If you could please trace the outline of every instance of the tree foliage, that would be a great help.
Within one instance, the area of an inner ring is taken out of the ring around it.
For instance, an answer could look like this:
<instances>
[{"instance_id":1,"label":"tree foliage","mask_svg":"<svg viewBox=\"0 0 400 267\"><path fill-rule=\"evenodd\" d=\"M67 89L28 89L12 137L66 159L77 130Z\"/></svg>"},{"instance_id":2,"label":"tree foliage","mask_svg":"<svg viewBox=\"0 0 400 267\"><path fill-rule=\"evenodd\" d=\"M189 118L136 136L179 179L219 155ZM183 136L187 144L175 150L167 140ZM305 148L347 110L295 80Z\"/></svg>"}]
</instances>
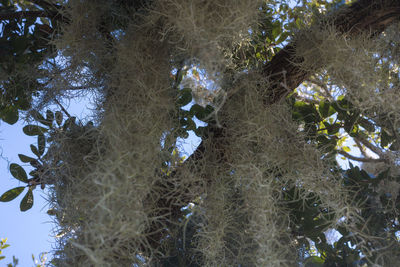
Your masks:
<instances>
[{"instance_id":1,"label":"tree foliage","mask_svg":"<svg viewBox=\"0 0 400 267\"><path fill-rule=\"evenodd\" d=\"M321 0L285 1L224 0L206 1L169 0L155 1L136 0L92 1L5 1L0 4L1 33L0 38L0 118L11 125L24 116L27 122L22 130L27 136L37 136L37 142L29 147L32 153L17 156L32 169L28 174L20 164L10 163L10 175L25 184L6 191L0 198L2 202L13 201L27 188L19 208L24 212L32 207L37 186L48 189L50 209L47 213L56 218L59 242L51 264L57 266L244 266L383 266L392 266L400 260L398 234L400 227L398 219L400 182L399 153L399 31L400 4L394 0L325 1ZM62 98L73 98L73 92L94 94L96 108L92 121L80 120L70 115L62 104ZM182 158L180 144L193 132L202 142L187 159ZM336 162L340 157L361 163L345 169ZM329 231L341 237L329 237Z\"/></svg>"}]
</instances>

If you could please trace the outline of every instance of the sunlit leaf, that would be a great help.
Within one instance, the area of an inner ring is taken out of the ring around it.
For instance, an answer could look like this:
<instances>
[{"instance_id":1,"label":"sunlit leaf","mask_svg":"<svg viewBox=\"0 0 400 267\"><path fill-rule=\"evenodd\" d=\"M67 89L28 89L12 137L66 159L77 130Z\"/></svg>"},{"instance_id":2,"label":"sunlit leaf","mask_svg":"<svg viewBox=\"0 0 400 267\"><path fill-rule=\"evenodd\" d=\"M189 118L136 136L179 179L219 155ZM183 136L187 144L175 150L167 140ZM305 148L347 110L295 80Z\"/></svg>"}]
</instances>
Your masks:
<instances>
[{"instance_id":1,"label":"sunlit leaf","mask_svg":"<svg viewBox=\"0 0 400 267\"><path fill-rule=\"evenodd\" d=\"M345 152L349 152L352 150L347 146L343 146L342 148Z\"/></svg>"}]
</instances>

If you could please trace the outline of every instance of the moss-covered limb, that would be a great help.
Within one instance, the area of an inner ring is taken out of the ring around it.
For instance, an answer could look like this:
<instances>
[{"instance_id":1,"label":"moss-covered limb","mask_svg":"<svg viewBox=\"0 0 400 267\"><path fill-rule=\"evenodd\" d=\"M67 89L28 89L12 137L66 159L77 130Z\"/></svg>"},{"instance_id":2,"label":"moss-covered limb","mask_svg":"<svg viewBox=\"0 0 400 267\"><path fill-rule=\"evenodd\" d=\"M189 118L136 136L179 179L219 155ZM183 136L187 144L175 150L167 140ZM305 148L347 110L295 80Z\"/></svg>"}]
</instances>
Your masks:
<instances>
[{"instance_id":1,"label":"moss-covered limb","mask_svg":"<svg viewBox=\"0 0 400 267\"><path fill-rule=\"evenodd\" d=\"M390 25L396 21L398 21L400 17L400 2L396 0L359 0L343 10L343 12L336 14L333 23L338 31L345 33L356 34L367 31L374 35L378 34L386 29Z\"/></svg>"},{"instance_id":2,"label":"moss-covered limb","mask_svg":"<svg viewBox=\"0 0 400 267\"><path fill-rule=\"evenodd\" d=\"M355 36L361 34L370 33L376 36L400 18L400 2L393 0L388 0L384 1L378 0L360 0L348 7L344 7L340 12L330 16L334 17L330 23L334 26L337 31L350 36ZM301 69L297 64L302 62L302 59L295 56L296 52L296 42L294 41L281 50L263 69L263 73L271 79L274 85L267 91L265 102L269 104L275 103L290 93L312 74L312 70ZM325 62L320 62L322 66ZM328 21L331 20L328 16Z\"/></svg>"}]
</instances>

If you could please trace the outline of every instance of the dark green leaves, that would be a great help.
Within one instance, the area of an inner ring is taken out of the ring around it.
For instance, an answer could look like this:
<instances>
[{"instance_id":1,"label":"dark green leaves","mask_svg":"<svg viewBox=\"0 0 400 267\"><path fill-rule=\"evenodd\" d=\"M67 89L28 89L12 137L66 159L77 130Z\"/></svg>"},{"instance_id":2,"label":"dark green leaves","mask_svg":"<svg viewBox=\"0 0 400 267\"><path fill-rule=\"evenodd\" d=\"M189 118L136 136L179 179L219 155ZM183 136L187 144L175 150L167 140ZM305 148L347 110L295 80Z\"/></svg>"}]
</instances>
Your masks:
<instances>
[{"instance_id":1,"label":"dark green leaves","mask_svg":"<svg viewBox=\"0 0 400 267\"><path fill-rule=\"evenodd\" d=\"M41 123L45 122L45 119L38 111L34 110L30 112L32 113L31 114L33 118L37 121Z\"/></svg>"},{"instance_id":2,"label":"dark green leaves","mask_svg":"<svg viewBox=\"0 0 400 267\"><path fill-rule=\"evenodd\" d=\"M13 177L23 182L28 183L27 175L25 171L20 165L13 163L11 164L10 165L10 171Z\"/></svg>"},{"instance_id":3,"label":"dark green leaves","mask_svg":"<svg viewBox=\"0 0 400 267\"><path fill-rule=\"evenodd\" d=\"M34 158L21 154L18 154L19 157L22 162L27 163L28 163L35 160Z\"/></svg>"},{"instance_id":4,"label":"dark green leaves","mask_svg":"<svg viewBox=\"0 0 400 267\"><path fill-rule=\"evenodd\" d=\"M22 211L26 211L33 207L33 195L32 190L30 187L28 191L22 200L20 204L20 210Z\"/></svg>"},{"instance_id":5,"label":"dark green leaves","mask_svg":"<svg viewBox=\"0 0 400 267\"><path fill-rule=\"evenodd\" d=\"M55 118L55 116L53 112L49 110L47 110L46 113L46 120L48 123L49 124L51 123L52 125L52 122Z\"/></svg>"},{"instance_id":6,"label":"dark green leaves","mask_svg":"<svg viewBox=\"0 0 400 267\"><path fill-rule=\"evenodd\" d=\"M190 88L183 88L183 89L179 91L179 97L177 101L178 106L182 107L188 104L192 101L192 97L191 90Z\"/></svg>"},{"instance_id":7,"label":"dark green leaves","mask_svg":"<svg viewBox=\"0 0 400 267\"><path fill-rule=\"evenodd\" d=\"M190 110L190 113L195 116L200 120L204 120L208 118L208 117L214 110L213 106L207 105L205 108L197 104L196 104L192 106Z\"/></svg>"},{"instance_id":8,"label":"dark green leaves","mask_svg":"<svg viewBox=\"0 0 400 267\"><path fill-rule=\"evenodd\" d=\"M338 123L332 124L327 123L329 122L324 122L325 127L326 126L328 134L331 135L337 134L339 131L341 127L342 126Z\"/></svg>"},{"instance_id":9,"label":"dark green leaves","mask_svg":"<svg viewBox=\"0 0 400 267\"><path fill-rule=\"evenodd\" d=\"M0 198L0 201L3 202L8 202L14 199L21 194L25 187L23 186L19 186L21 187L12 188L14 189L9 190L3 194Z\"/></svg>"},{"instance_id":10,"label":"dark green leaves","mask_svg":"<svg viewBox=\"0 0 400 267\"><path fill-rule=\"evenodd\" d=\"M61 126L63 118L63 116L62 112L58 111L56 111L55 114L55 119L58 126Z\"/></svg>"},{"instance_id":11,"label":"dark green leaves","mask_svg":"<svg viewBox=\"0 0 400 267\"><path fill-rule=\"evenodd\" d=\"M11 125L16 123L17 122L19 118L19 114L18 109L14 106L10 106L5 108L0 111L0 118L7 123Z\"/></svg>"},{"instance_id":12,"label":"dark green leaves","mask_svg":"<svg viewBox=\"0 0 400 267\"><path fill-rule=\"evenodd\" d=\"M332 107L330 103L326 101L321 101L319 104L318 110L322 117L325 118L326 118L336 113L336 110Z\"/></svg>"},{"instance_id":13,"label":"dark green leaves","mask_svg":"<svg viewBox=\"0 0 400 267\"><path fill-rule=\"evenodd\" d=\"M38 135L38 152L40 156L43 155L45 148L45 136L43 134L39 134L41 135Z\"/></svg>"},{"instance_id":14,"label":"dark green leaves","mask_svg":"<svg viewBox=\"0 0 400 267\"><path fill-rule=\"evenodd\" d=\"M23 131L26 135L30 136L34 136L42 134L48 131L46 130L48 129L35 125L28 125L24 127L23 126Z\"/></svg>"},{"instance_id":15,"label":"dark green leaves","mask_svg":"<svg viewBox=\"0 0 400 267\"><path fill-rule=\"evenodd\" d=\"M48 110L46 112L46 118L38 112L34 110L31 113L34 119L38 122L46 126L51 127L52 127L53 122L54 118L54 114L52 111Z\"/></svg>"},{"instance_id":16,"label":"dark green leaves","mask_svg":"<svg viewBox=\"0 0 400 267\"><path fill-rule=\"evenodd\" d=\"M315 105L302 102L296 102L293 107L293 116L295 120L301 120L305 122L306 123L316 123L321 121L320 115L316 109Z\"/></svg>"},{"instance_id":17,"label":"dark green leaves","mask_svg":"<svg viewBox=\"0 0 400 267\"><path fill-rule=\"evenodd\" d=\"M324 265L324 260L322 258L315 256L312 256L308 257L305 261L305 266L308 267L323 267Z\"/></svg>"},{"instance_id":18,"label":"dark green leaves","mask_svg":"<svg viewBox=\"0 0 400 267\"><path fill-rule=\"evenodd\" d=\"M30 147L32 152L33 153L39 158L40 158L41 154L40 154L38 149L33 145L31 143Z\"/></svg>"}]
</instances>

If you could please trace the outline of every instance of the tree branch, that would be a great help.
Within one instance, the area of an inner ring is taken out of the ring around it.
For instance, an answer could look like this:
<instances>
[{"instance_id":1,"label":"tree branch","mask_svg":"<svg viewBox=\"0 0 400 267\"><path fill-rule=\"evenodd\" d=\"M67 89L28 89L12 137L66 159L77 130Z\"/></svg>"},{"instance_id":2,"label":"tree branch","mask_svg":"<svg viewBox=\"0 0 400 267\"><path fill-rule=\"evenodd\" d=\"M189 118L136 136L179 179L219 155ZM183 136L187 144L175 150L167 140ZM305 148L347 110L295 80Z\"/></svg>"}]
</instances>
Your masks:
<instances>
[{"instance_id":1,"label":"tree branch","mask_svg":"<svg viewBox=\"0 0 400 267\"><path fill-rule=\"evenodd\" d=\"M372 144L367 140L363 138L359 137L354 137L355 141L359 142L360 143L366 147L374 153L380 156L382 156L384 153L378 148Z\"/></svg>"},{"instance_id":2,"label":"tree branch","mask_svg":"<svg viewBox=\"0 0 400 267\"><path fill-rule=\"evenodd\" d=\"M0 21L17 19L18 20L30 18L37 18L44 17L61 21L65 23L69 23L69 19L66 19L68 18L62 16L57 10L31 10L27 11L15 11L4 13L0 13ZM34 2L36 1L31 1Z\"/></svg>"},{"instance_id":3,"label":"tree branch","mask_svg":"<svg viewBox=\"0 0 400 267\"><path fill-rule=\"evenodd\" d=\"M358 140L354 139L355 142L361 153L364 157L367 157L366 149L365 148Z\"/></svg>"},{"instance_id":4,"label":"tree branch","mask_svg":"<svg viewBox=\"0 0 400 267\"><path fill-rule=\"evenodd\" d=\"M349 159L356 161L363 162L382 162L385 160L378 158L379 159L372 158L366 157L368 158L363 158L354 156L344 151L340 150L339 149L338 153L348 158Z\"/></svg>"},{"instance_id":5,"label":"tree branch","mask_svg":"<svg viewBox=\"0 0 400 267\"><path fill-rule=\"evenodd\" d=\"M17 19L17 20L29 18L47 17L50 15L45 11L14 11L16 12L4 13L0 13L0 20L12 20Z\"/></svg>"}]
</instances>

